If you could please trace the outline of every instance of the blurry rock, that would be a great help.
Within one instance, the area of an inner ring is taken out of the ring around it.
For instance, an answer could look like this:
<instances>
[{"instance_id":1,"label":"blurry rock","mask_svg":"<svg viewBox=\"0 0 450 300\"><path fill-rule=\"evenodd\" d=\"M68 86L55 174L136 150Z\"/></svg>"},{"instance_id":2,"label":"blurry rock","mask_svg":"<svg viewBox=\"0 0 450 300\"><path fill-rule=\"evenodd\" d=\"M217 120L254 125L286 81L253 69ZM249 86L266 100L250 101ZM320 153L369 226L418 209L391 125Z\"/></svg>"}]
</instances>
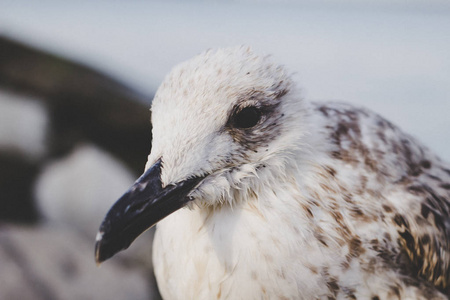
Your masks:
<instances>
[{"instance_id":1,"label":"blurry rock","mask_svg":"<svg viewBox=\"0 0 450 300\"><path fill-rule=\"evenodd\" d=\"M20 222L33 222L37 220L38 216L35 207L34 199L31 188L35 178L39 171L43 157L46 155L46 147L47 125L48 116L46 108L42 103L31 97L5 91L0 89L0 164L2 167L0 169L0 220Z\"/></svg>"},{"instance_id":2,"label":"blurry rock","mask_svg":"<svg viewBox=\"0 0 450 300\"><path fill-rule=\"evenodd\" d=\"M64 223L82 232L93 241L102 220L111 206L132 184L136 178L122 163L104 151L93 145L84 145L76 147L69 155L48 164L44 167L36 183L36 197L39 209L44 218L53 222Z\"/></svg>"},{"instance_id":3,"label":"blurry rock","mask_svg":"<svg viewBox=\"0 0 450 300\"><path fill-rule=\"evenodd\" d=\"M0 299L159 299L151 263L151 243L154 231L148 230L130 249L97 268L94 259L95 235L104 216L109 208L142 172L150 149L151 141L150 115L148 109L152 97L140 94L108 76L87 67L0 36L0 176ZM29 223L37 227L17 227L11 223ZM6 221L11 225L1 225Z\"/></svg>"},{"instance_id":4,"label":"blurry rock","mask_svg":"<svg viewBox=\"0 0 450 300\"><path fill-rule=\"evenodd\" d=\"M150 148L151 136L149 122L150 118L148 108L151 101L151 95L143 95L112 78L88 67L70 61L64 58L41 51L4 37L0 36L0 88L12 92L40 101L48 109L50 134L47 138L50 143L50 155L63 155L71 151L71 147L80 142L90 141L96 144L122 159L134 170L141 172L143 164L142 159L148 155Z\"/></svg>"},{"instance_id":5,"label":"blurry rock","mask_svg":"<svg viewBox=\"0 0 450 300\"><path fill-rule=\"evenodd\" d=\"M0 299L19 300L45 300L64 299L68 300L91 299L151 299L150 295L155 293L151 291L146 275L113 261L98 267L94 264L92 243L88 242L70 230L45 226L41 226L33 228L2 225L0 229L0 259L2 267L0 269Z\"/></svg>"},{"instance_id":6,"label":"blurry rock","mask_svg":"<svg viewBox=\"0 0 450 300\"><path fill-rule=\"evenodd\" d=\"M65 226L78 231L91 242L95 241L96 234L105 215L113 204L132 184L136 178L122 163L104 151L93 145L83 145L76 148L67 156L46 165L38 177L36 184L36 198L39 210L44 220L54 226ZM151 250L152 244L152 231L140 237L130 249L119 256L127 265L152 270Z\"/></svg>"},{"instance_id":7,"label":"blurry rock","mask_svg":"<svg viewBox=\"0 0 450 300\"><path fill-rule=\"evenodd\" d=\"M46 108L43 103L31 97L10 92L4 90L0 90L0 118L2 126L0 126L0 149L12 153L26 157L31 160L36 160L43 157L46 151L46 144L48 113Z\"/></svg>"},{"instance_id":8,"label":"blurry rock","mask_svg":"<svg viewBox=\"0 0 450 300\"><path fill-rule=\"evenodd\" d=\"M36 174L49 163L67 155L81 144L93 144L123 162L136 177L142 173L146 158L150 150L151 137L149 107L151 96L142 95L110 77L87 67L9 39L0 35L0 119L2 125L0 129L0 161L12 161L7 168L0 168L0 220L18 222L32 222L37 220L32 188ZM18 173L14 170L32 170ZM14 172L13 177L8 176L10 172ZM9 183L14 182L14 189Z\"/></svg>"}]
</instances>

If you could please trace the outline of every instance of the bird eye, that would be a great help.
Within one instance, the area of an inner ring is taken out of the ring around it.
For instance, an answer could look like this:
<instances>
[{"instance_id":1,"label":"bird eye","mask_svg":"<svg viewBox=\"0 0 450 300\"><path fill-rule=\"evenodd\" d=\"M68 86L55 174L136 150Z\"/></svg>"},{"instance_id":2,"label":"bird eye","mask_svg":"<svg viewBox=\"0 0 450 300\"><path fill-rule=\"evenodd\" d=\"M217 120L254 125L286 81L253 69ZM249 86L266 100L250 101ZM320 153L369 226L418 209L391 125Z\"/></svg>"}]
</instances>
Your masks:
<instances>
[{"instance_id":1,"label":"bird eye","mask_svg":"<svg viewBox=\"0 0 450 300\"><path fill-rule=\"evenodd\" d=\"M254 126L258 123L261 118L261 113L259 109L255 107L251 106L252 107L246 107L241 110L235 114L233 121L234 125L234 127L243 129L250 128Z\"/></svg>"}]
</instances>

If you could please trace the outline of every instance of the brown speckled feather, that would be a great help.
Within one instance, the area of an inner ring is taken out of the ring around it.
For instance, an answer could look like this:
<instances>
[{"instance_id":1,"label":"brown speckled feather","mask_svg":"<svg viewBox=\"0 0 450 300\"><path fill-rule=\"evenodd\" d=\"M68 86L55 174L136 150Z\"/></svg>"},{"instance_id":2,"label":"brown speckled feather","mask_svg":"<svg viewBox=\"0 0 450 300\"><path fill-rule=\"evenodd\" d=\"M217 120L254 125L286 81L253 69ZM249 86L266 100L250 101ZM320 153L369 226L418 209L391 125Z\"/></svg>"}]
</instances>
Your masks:
<instances>
[{"instance_id":1,"label":"brown speckled feather","mask_svg":"<svg viewBox=\"0 0 450 300\"><path fill-rule=\"evenodd\" d=\"M450 295L450 166L434 155L417 141L381 117L369 111L343 104L330 103L326 104L316 104L315 110L319 112L328 124L329 137L334 146L329 155L361 174L358 184L362 190L358 192L372 199L374 194L381 203L382 210L375 213L386 223L396 228L397 236L394 246L387 246L386 241L372 240L373 246L388 265L399 270L404 276L404 283L421 286L424 282L437 288L446 295ZM378 190L372 190L367 186L367 177L373 178L377 182Z\"/></svg>"}]
</instances>

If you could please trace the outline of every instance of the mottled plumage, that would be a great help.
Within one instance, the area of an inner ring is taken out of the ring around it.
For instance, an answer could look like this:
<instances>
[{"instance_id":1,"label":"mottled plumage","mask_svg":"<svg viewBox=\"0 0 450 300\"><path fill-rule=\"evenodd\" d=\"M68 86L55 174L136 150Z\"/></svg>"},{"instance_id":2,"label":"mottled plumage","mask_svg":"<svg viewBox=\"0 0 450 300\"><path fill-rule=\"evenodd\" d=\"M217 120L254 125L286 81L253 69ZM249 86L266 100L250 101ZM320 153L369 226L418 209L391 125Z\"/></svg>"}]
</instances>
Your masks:
<instances>
[{"instance_id":1,"label":"mottled plumage","mask_svg":"<svg viewBox=\"0 0 450 300\"><path fill-rule=\"evenodd\" d=\"M206 52L175 68L167 77L156 94L152 107L153 145L147 167L161 166L160 177L163 190L191 178L202 178L187 195L187 208L179 209L158 223L154 244L154 266L161 294L166 299L444 299L450 294L450 235L450 167L419 142L386 120L371 111L341 103L309 103L303 99L291 77L284 68L271 62L270 58L258 56L248 49L241 47ZM237 119L246 106L256 110L257 123L244 128ZM107 230L101 230L100 243Z\"/></svg>"}]
</instances>

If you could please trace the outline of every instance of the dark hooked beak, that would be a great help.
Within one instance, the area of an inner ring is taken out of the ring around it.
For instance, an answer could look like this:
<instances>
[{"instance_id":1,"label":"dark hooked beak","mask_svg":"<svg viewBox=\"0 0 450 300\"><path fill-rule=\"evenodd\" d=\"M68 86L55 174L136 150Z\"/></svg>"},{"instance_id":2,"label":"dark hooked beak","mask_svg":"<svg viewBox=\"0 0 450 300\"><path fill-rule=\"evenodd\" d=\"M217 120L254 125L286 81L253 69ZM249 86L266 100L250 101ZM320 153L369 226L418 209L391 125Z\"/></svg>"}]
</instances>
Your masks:
<instances>
[{"instance_id":1,"label":"dark hooked beak","mask_svg":"<svg viewBox=\"0 0 450 300\"><path fill-rule=\"evenodd\" d=\"M176 184L167 186L162 188L161 177L161 158L156 163L143 174L133 185L112 207L107 214L101 225L97 236L95 248L95 259L98 264L108 259L120 251L128 248L137 237L165 217L186 205L191 200L187 196L191 190L199 184L203 177L197 177L189 178Z\"/></svg>"}]
</instances>

